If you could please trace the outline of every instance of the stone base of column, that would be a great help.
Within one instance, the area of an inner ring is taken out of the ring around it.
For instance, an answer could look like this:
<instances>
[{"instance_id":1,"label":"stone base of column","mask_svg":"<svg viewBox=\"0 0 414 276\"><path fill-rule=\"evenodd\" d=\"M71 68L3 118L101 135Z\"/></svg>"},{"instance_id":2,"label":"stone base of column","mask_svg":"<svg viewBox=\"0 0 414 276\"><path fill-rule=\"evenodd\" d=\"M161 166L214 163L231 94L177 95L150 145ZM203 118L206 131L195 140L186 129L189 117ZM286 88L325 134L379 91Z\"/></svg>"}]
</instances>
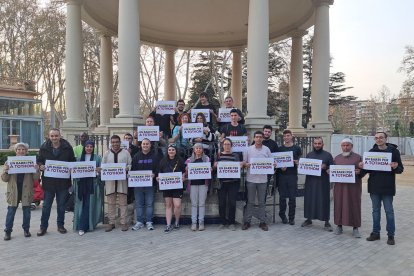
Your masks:
<instances>
[{"instance_id":1,"label":"stone base of column","mask_svg":"<svg viewBox=\"0 0 414 276\"><path fill-rule=\"evenodd\" d=\"M287 129L291 131L292 131L293 136L298 137L306 137L308 136L306 130L302 127L294 127L288 126ZM283 132L283 130L280 131Z\"/></svg>"},{"instance_id":2,"label":"stone base of column","mask_svg":"<svg viewBox=\"0 0 414 276\"><path fill-rule=\"evenodd\" d=\"M263 127L264 125L268 125L272 126L275 131L276 126L275 121L275 120L269 117L261 118L247 118L249 117L245 118L245 126L248 132L249 138L250 136L251 141L253 141L253 138L254 132L258 130L263 131ZM274 139L274 131L273 133L271 138Z\"/></svg>"},{"instance_id":3,"label":"stone base of column","mask_svg":"<svg viewBox=\"0 0 414 276\"><path fill-rule=\"evenodd\" d=\"M144 121L142 117L117 117L115 118L110 118L110 122L106 127L108 128L110 136L115 135L119 135L123 140L123 136L125 133L129 133L133 134L133 132L139 124L140 125L144 125Z\"/></svg>"},{"instance_id":4,"label":"stone base of column","mask_svg":"<svg viewBox=\"0 0 414 276\"><path fill-rule=\"evenodd\" d=\"M86 126L86 122L78 121L64 121L62 126L61 129L61 133L65 140L66 139L72 146L76 146L75 137L76 136L80 135L80 133L84 132L88 132L88 127Z\"/></svg>"},{"instance_id":5,"label":"stone base of column","mask_svg":"<svg viewBox=\"0 0 414 276\"><path fill-rule=\"evenodd\" d=\"M92 130L92 133L95 135L109 135L110 132L108 126L105 125L101 125Z\"/></svg>"}]
</instances>

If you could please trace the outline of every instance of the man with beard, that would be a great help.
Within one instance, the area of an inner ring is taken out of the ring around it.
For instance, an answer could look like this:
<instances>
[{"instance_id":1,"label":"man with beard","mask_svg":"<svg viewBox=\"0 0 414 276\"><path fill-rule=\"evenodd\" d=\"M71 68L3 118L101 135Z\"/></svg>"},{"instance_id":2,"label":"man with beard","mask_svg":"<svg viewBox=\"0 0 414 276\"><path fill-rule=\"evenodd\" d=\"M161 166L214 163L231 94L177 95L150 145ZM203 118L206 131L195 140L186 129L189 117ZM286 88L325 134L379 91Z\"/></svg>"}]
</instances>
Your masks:
<instances>
[{"instance_id":1,"label":"man with beard","mask_svg":"<svg viewBox=\"0 0 414 276\"><path fill-rule=\"evenodd\" d=\"M356 239L361 237L358 229L361 225L361 202L362 180L363 176L359 168L359 164L362 160L361 156L353 152L353 143L349 138L345 138L341 142L342 153L336 156L334 160L335 165L355 165L355 183L335 183L334 188L334 222L337 226L334 233L337 235L343 234L343 230L342 226L353 226L353 235Z\"/></svg>"},{"instance_id":2,"label":"man with beard","mask_svg":"<svg viewBox=\"0 0 414 276\"><path fill-rule=\"evenodd\" d=\"M178 124L178 117L182 114L187 112L184 111L185 105L185 101L183 99L179 99L176 104L176 110L175 114L172 115L171 120L171 124L174 124L172 125L177 126Z\"/></svg>"},{"instance_id":3,"label":"man with beard","mask_svg":"<svg viewBox=\"0 0 414 276\"><path fill-rule=\"evenodd\" d=\"M306 158L322 160L322 167L321 176L306 175L304 201L304 216L306 219L301 226L303 227L312 225L312 219L317 219L321 221L325 221L325 225L324 229L327 231L333 231L331 224L329 223L330 217L330 185L328 171L330 165L333 165L333 156L328 152L323 150L323 139L320 137L316 137L313 142L313 151L307 154Z\"/></svg>"}]
</instances>

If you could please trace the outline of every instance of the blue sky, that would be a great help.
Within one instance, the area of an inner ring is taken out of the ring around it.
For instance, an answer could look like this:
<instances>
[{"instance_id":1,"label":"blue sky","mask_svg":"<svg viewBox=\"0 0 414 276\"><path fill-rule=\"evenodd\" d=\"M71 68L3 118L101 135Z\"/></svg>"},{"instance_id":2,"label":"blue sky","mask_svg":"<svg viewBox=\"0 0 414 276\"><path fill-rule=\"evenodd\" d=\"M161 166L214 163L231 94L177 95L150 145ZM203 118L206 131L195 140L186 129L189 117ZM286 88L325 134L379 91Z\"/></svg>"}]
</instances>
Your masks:
<instances>
[{"instance_id":1,"label":"blue sky","mask_svg":"<svg viewBox=\"0 0 414 276\"><path fill-rule=\"evenodd\" d=\"M346 73L346 85L355 87L346 94L356 96L360 99L368 99L371 94L375 95L383 84L390 89L392 94L397 95L400 91L402 83L406 78L404 72L398 72L405 50L406 45L414 46L414 1L410 0L336 0L330 8L330 28L332 65L331 72L336 72L340 71Z\"/></svg>"}]
</instances>

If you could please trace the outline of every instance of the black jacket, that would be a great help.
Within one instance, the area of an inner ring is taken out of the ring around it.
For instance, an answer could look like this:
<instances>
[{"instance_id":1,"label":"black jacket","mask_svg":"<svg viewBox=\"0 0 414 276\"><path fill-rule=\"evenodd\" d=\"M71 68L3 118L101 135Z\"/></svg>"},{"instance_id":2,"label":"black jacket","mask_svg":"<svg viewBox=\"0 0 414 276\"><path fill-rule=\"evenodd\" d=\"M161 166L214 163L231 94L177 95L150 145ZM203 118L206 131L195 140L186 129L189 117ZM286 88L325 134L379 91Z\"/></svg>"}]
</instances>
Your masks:
<instances>
[{"instance_id":1,"label":"black jacket","mask_svg":"<svg viewBox=\"0 0 414 276\"><path fill-rule=\"evenodd\" d=\"M158 154L155 154L155 152L151 150L148 154L145 154L141 151L136 154L132 160L131 167L131 171L148 170L152 171L156 176L157 172L157 171L159 163ZM153 186L155 183L153 178L153 180Z\"/></svg>"},{"instance_id":2,"label":"black jacket","mask_svg":"<svg viewBox=\"0 0 414 276\"><path fill-rule=\"evenodd\" d=\"M380 150L376 144L373 147L369 152L387 152L392 153L392 162L398 162L398 167L389 171L367 171L370 175L368 179L368 193L373 194L384 195L388 195L395 196L396 192L395 174L401 174L404 169L401 159L399 150L397 149L397 145L387 143L387 148L384 150Z\"/></svg>"},{"instance_id":3,"label":"black jacket","mask_svg":"<svg viewBox=\"0 0 414 276\"><path fill-rule=\"evenodd\" d=\"M61 161L72 162L76 161L74 154L73 149L69 142L64 139L60 139L60 152L56 157L53 153L52 143L49 139L41 145L37 159L39 164L44 165L47 160L57 160ZM71 179L65 179L45 177L42 171L42 188L47 191L53 192L62 190L67 189L71 186Z\"/></svg>"}]
</instances>

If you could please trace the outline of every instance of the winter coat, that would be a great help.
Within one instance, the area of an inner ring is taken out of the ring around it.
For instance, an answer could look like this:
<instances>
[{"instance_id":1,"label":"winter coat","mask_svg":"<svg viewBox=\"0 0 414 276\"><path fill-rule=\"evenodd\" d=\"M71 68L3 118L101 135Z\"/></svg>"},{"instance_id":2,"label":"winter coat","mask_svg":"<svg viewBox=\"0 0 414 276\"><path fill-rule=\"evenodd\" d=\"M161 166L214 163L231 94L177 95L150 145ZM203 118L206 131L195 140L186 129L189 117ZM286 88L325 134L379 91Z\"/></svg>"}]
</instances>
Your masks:
<instances>
[{"instance_id":1,"label":"winter coat","mask_svg":"<svg viewBox=\"0 0 414 276\"><path fill-rule=\"evenodd\" d=\"M6 199L9 206L17 207L19 202L18 201L17 175L18 174L10 174L3 172L0 178L5 182L7 182L7 186ZM24 175L21 202L22 200L22 206L30 206L33 200L34 190L33 186L35 180L39 179L40 175L38 171L37 173L25 173Z\"/></svg>"}]
</instances>

